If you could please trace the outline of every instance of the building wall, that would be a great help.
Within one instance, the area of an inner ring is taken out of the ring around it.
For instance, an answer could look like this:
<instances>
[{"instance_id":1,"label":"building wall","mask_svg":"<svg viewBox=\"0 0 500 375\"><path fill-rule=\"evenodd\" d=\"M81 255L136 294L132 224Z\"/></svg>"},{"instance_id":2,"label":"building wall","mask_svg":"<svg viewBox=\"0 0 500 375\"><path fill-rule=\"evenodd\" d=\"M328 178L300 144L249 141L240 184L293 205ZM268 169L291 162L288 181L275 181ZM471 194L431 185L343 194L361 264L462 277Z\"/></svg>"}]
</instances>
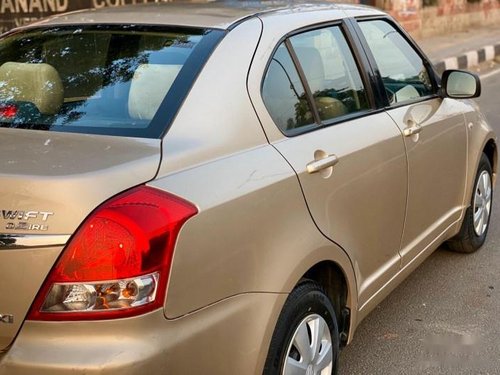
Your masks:
<instances>
[{"instance_id":1,"label":"building wall","mask_svg":"<svg viewBox=\"0 0 500 375\"><path fill-rule=\"evenodd\" d=\"M414 36L418 38L426 37L434 35L440 35L456 31L462 31L477 27L482 27L490 25L498 25L500 22L500 0L478 0L480 1L456 0L386 0L380 7L384 9L401 22L404 27Z\"/></svg>"},{"instance_id":2,"label":"building wall","mask_svg":"<svg viewBox=\"0 0 500 375\"><path fill-rule=\"evenodd\" d=\"M477 27L484 27L490 25L498 25L500 22L500 2L496 0L485 1L478 3L469 3L466 1L458 1L454 2L447 0L436 6L424 7L421 12L422 26L418 36L425 37L435 35L440 35L451 32L468 30Z\"/></svg>"},{"instance_id":3,"label":"building wall","mask_svg":"<svg viewBox=\"0 0 500 375\"><path fill-rule=\"evenodd\" d=\"M161 2L167 2L172 0L0 0L0 32L4 32L16 27L26 24L51 15L91 8L96 9L108 6L135 5L134 4Z\"/></svg>"}]
</instances>

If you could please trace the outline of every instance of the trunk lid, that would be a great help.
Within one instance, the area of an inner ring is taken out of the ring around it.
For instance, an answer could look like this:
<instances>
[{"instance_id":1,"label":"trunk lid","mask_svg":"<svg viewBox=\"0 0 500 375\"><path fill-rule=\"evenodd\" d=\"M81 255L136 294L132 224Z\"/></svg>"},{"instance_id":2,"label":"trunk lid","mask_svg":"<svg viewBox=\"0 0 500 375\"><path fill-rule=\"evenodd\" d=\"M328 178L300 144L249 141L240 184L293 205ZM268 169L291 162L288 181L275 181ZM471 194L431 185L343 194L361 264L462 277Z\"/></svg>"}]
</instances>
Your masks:
<instances>
[{"instance_id":1,"label":"trunk lid","mask_svg":"<svg viewBox=\"0 0 500 375\"><path fill-rule=\"evenodd\" d=\"M82 134L49 132L14 129L0 129L0 314L0 351L5 350L15 337L40 287L64 246L64 242L73 233L92 210L111 197L134 186L147 182L155 177L160 163L161 153L161 139L130 138Z\"/></svg>"}]
</instances>

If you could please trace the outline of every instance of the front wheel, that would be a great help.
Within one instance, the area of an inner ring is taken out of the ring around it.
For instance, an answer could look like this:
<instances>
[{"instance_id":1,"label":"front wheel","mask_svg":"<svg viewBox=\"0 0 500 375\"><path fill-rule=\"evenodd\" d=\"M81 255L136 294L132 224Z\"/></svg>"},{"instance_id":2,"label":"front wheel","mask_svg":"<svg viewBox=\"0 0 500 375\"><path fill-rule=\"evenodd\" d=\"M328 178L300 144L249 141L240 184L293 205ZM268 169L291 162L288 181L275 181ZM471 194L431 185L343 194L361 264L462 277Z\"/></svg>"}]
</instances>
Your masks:
<instances>
[{"instance_id":1,"label":"front wheel","mask_svg":"<svg viewBox=\"0 0 500 375\"><path fill-rule=\"evenodd\" d=\"M492 183L492 168L486 155L482 154L478 168L474 184L474 189L469 207L466 211L461 229L458 235L451 239L448 243L449 248L455 251L465 253L471 253L479 249L485 242L489 227L492 205L492 194L493 190Z\"/></svg>"},{"instance_id":2,"label":"front wheel","mask_svg":"<svg viewBox=\"0 0 500 375\"><path fill-rule=\"evenodd\" d=\"M339 349L339 338L337 322L332 304L320 285L311 281L307 281L298 285L290 294L283 308L273 335L263 375L337 375L337 369Z\"/></svg>"}]
</instances>

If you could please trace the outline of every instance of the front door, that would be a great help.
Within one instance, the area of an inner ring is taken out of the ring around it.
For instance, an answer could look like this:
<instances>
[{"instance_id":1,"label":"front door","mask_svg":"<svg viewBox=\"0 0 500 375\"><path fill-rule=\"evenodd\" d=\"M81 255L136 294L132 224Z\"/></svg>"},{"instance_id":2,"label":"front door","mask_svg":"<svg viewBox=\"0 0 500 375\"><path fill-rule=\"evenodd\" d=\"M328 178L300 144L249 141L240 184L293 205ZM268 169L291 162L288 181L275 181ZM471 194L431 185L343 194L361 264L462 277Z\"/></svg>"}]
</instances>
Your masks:
<instances>
[{"instance_id":1,"label":"front door","mask_svg":"<svg viewBox=\"0 0 500 375\"><path fill-rule=\"evenodd\" d=\"M358 23L375 61L388 97L389 105L387 112L403 133L405 146L408 158L409 182L408 206L401 250L403 266L410 262L423 251L432 249L437 245L441 235L460 218L463 208L467 158L467 132L461 103L452 99L443 99L437 96L437 89L426 66L425 61L394 25L385 20L366 20Z\"/></svg>"}]
</instances>

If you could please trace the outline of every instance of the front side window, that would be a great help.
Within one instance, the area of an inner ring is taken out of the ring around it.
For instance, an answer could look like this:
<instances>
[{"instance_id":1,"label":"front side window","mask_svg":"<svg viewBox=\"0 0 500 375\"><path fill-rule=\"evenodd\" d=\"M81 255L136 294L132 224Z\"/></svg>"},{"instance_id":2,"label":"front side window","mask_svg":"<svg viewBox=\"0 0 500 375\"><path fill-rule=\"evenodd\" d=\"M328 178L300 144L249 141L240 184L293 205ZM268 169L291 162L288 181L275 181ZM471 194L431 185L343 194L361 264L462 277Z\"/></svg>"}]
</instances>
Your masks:
<instances>
[{"instance_id":1,"label":"front side window","mask_svg":"<svg viewBox=\"0 0 500 375\"><path fill-rule=\"evenodd\" d=\"M390 23L380 20L358 22L359 25L373 55L381 75L388 98L391 105L412 101L435 93L429 74L422 59L413 48L405 39Z\"/></svg>"},{"instance_id":2,"label":"front side window","mask_svg":"<svg viewBox=\"0 0 500 375\"><path fill-rule=\"evenodd\" d=\"M97 133L118 135L147 136L150 125L166 95L175 88L174 82L194 51L207 34L207 30L197 29L161 29L126 26L109 27L111 26L76 27L72 26L28 31L11 34L0 40L0 127L69 131L84 133ZM195 78L183 76L187 80Z\"/></svg>"}]
</instances>

